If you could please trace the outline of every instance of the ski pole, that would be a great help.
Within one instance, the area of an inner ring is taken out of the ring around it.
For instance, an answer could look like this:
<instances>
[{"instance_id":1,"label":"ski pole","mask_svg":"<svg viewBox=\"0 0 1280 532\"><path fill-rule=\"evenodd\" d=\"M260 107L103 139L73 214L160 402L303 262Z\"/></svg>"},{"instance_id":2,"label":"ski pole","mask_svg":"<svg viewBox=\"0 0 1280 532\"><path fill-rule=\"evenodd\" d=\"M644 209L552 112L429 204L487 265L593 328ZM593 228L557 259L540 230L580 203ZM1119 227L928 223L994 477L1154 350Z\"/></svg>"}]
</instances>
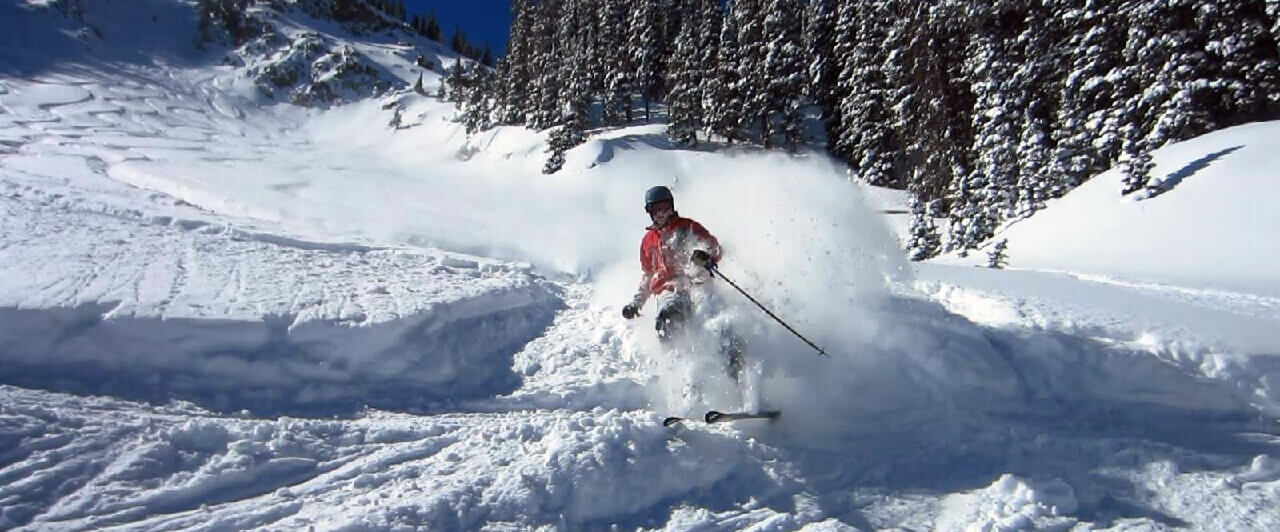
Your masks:
<instances>
[{"instance_id":1,"label":"ski pole","mask_svg":"<svg viewBox=\"0 0 1280 532\"><path fill-rule=\"evenodd\" d=\"M828 356L823 349L802 335L731 280L720 271L716 265L695 252L694 261L698 262L699 259L704 259L701 265L722 279L757 306L768 315L784 327L790 332L817 351L819 356Z\"/></svg>"}]
</instances>

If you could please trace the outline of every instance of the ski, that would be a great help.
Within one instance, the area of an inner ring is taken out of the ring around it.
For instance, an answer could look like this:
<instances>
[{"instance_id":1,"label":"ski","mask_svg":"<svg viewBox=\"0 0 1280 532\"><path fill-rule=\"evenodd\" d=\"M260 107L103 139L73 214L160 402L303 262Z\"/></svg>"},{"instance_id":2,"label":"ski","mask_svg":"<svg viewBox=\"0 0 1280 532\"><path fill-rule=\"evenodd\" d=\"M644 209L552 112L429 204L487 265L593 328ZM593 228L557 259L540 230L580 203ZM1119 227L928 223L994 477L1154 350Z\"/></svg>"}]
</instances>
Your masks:
<instances>
[{"instance_id":1,"label":"ski","mask_svg":"<svg viewBox=\"0 0 1280 532\"><path fill-rule=\"evenodd\" d=\"M744 412L724 413L712 410L705 414L704 419L708 424L728 422L750 419L774 419L780 416L781 412L777 410L756 412L757 413Z\"/></svg>"},{"instance_id":2,"label":"ski","mask_svg":"<svg viewBox=\"0 0 1280 532\"><path fill-rule=\"evenodd\" d=\"M712 410L707 412L704 417L704 421L709 424L730 422L734 421L750 419L774 419L780 416L781 412L777 410L765 411L753 413L747 412L738 412L726 413ZM688 420L688 418L674 416L665 418L662 424L665 427L670 427Z\"/></svg>"}]
</instances>

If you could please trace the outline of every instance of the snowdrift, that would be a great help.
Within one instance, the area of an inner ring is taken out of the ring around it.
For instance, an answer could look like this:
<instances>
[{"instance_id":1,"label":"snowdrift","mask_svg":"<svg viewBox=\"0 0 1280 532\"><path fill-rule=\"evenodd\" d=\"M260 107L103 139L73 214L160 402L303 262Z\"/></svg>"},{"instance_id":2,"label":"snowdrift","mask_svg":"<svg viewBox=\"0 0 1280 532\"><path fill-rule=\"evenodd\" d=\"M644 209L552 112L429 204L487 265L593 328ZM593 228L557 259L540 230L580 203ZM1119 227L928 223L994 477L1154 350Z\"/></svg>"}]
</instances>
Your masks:
<instances>
[{"instance_id":1,"label":"snowdrift","mask_svg":"<svg viewBox=\"0 0 1280 532\"><path fill-rule=\"evenodd\" d=\"M357 406L421 407L435 401L488 396L513 390L520 382L511 369L511 357L526 341L542 333L561 304L558 290L521 267L449 254L320 246L310 250L301 242L265 239L192 220L158 223L74 212L13 201L0 210L0 239L8 243L0 257L0 356L4 383L159 401L180 398L220 410L249 409L256 413L350 411Z\"/></svg>"}]
</instances>

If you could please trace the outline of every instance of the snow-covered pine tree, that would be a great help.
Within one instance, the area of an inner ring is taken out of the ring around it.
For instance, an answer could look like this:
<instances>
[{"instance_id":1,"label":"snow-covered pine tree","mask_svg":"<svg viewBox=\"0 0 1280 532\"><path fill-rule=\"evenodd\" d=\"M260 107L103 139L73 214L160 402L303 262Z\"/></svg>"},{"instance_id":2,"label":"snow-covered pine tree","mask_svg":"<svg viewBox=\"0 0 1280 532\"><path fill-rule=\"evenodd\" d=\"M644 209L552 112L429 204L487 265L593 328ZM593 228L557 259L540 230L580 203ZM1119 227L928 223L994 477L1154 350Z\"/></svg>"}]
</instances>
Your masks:
<instances>
[{"instance_id":1,"label":"snow-covered pine tree","mask_svg":"<svg viewBox=\"0 0 1280 532\"><path fill-rule=\"evenodd\" d=\"M543 169L543 173L548 174L558 171L563 167L565 151L583 142L587 126L591 79L588 71L591 67L589 46L592 38L591 32L582 32L580 25L591 17L588 3L593 0L565 0L561 7L561 17L558 24L557 41L560 45L562 90L559 99L561 114L558 127L550 134L548 150L552 153Z\"/></svg>"},{"instance_id":2,"label":"snow-covered pine tree","mask_svg":"<svg viewBox=\"0 0 1280 532\"><path fill-rule=\"evenodd\" d=\"M600 13L601 45L603 53L604 91L601 97L601 120L606 125L613 126L625 124L632 120L632 104L634 69L629 50L628 36L630 20L627 0L604 0Z\"/></svg>"},{"instance_id":3,"label":"snow-covered pine tree","mask_svg":"<svg viewBox=\"0 0 1280 532\"><path fill-rule=\"evenodd\" d=\"M737 46L735 91L740 99L737 130L746 135L757 126L760 140L771 138L768 120L769 97L768 82L765 71L765 55L764 16L762 0L733 0L730 4L730 16L737 31L735 42Z\"/></svg>"},{"instance_id":4,"label":"snow-covered pine tree","mask_svg":"<svg viewBox=\"0 0 1280 532\"><path fill-rule=\"evenodd\" d=\"M592 53L591 48L595 32L584 29L595 16L591 7L595 0L565 0L557 40L563 46L561 56L563 58L561 67L562 89L559 100L559 106L562 111L560 123L568 125L572 129L571 136L578 138L579 143L588 125L588 112L593 92L593 82L591 58Z\"/></svg>"},{"instance_id":5,"label":"snow-covered pine tree","mask_svg":"<svg viewBox=\"0 0 1280 532\"><path fill-rule=\"evenodd\" d=\"M1280 60L1276 39L1271 35L1272 18L1267 12L1267 5L1261 0L1206 0L1197 3L1195 26L1205 31L1206 70L1207 100L1215 105L1211 112L1210 122L1219 127L1280 117Z\"/></svg>"},{"instance_id":6,"label":"snow-covered pine tree","mask_svg":"<svg viewBox=\"0 0 1280 532\"><path fill-rule=\"evenodd\" d=\"M1117 108L1124 136L1119 163L1124 175L1121 193L1126 195L1150 186L1152 163L1150 152L1164 142L1170 133L1191 128L1206 118L1188 91L1197 89L1184 83L1188 80L1197 78L1196 65L1187 64L1193 57L1203 53L1191 42L1194 37L1193 29L1187 27L1195 21L1185 0L1170 0L1166 2L1138 2L1123 5L1122 9L1129 31L1124 52L1126 81L1130 85L1123 101ZM1190 72L1179 72L1179 65L1186 65ZM1158 123L1160 133L1156 133Z\"/></svg>"},{"instance_id":7,"label":"snow-covered pine tree","mask_svg":"<svg viewBox=\"0 0 1280 532\"><path fill-rule=\"evenodd\" d=\"M995 243L988 255L988 268L997 269L1003 269L1008 264L1006 252L1008 243L1007 239L1002 239Z\"/></svg>"},{"instance_id":8,"label":"snow-covered pine tree","mask_svg":"<svg viewBox=\"0 0 1280 532\"><path fill-rule=\"evenodd\" d=\"M1013 37L1021 31L1022 15L1007 2L996 2L984 12L976 13L981 25L972 39L967 53L966 76L976 99L972 114L975 140L972 149L975 164L966 188L972 193L951 206L964 214L965 221L952 229L952 239L967 245L976 245L990 236L1000 222L1013 212L1019 172L1019 161L1016 149L1022 110L1026 104L1025 88L1013 82L1015 72L1022 59L1013 48Z\"/></svg>"},{"instance_id":9,"label":"snow-covered pine tree","mask_svg":"<svg viewBox=\"0 0 1280 532\"><path fill-rule=\"evenodd\" d=\"M530 110L529 97L529 88L533 86L531 58L536 49L532 38L535 10L532 0L512 0L512 20L507 47L507 53L499 62L494 83L495 106L493 119L496 123L513 125L523 123L526 115Z\"/></svg>"},{"instance_id":10,"label":"snow-covered pine tree","mask_svg":"<svg viewBox=\"0 0 1280 532\"><path fill-rule=\"evenodd\" d=\"M1266 0L1266 9L1268 14L1271 19L1271 33L1273 38L1273 42L1280 44L1280 0Z\"/></svg>"},{"instance_id":11,"label":"snow-covered pine tree","mask_svg":"<svg viewBox=\"0 0 1280 532\"><path fill-rule=\"evenodd\" d=\"M942 200L923 201L918 191L910 190L909 195L911 219L909 231L910 237L906 246L909 260L920 261L936 256L941 250L941 244L939 232L934 218L937 213L937 204Z\"/></svg>"},{"instance_id":12,"label":"snow-covered pine tree","mask_svg":"<svg viewBox=\"0 0 1280 532\"><path fill-rule=\"evenodd\" d=\"M975 19L964 2L946 1L934 5L898 3L886 4L887 19L892 22L885 40L893 51L885 61L886 85L893 90L895 137L903 140L903 172L922 200L945 198L941 205L952 220L969 215L953 207L973 202L965 197L974 193L967 180L973 166L970 150L975 142L971 116L975 101L963 70L966 45L976 31L971 22ZM970 247L970 243L951 240L947 242L948 249Z\"/></svg>"},{"instance_id":13,"label":"snow-covered pine tree","mask_svg":"<svg viewBox=\"0 0 1280 532\"><path fill-rule=\"evenodd\" d=\"M835 115L829 111L836 107L836 85L840 70L840 62L834 52L836 37L836 0L810 0L805 6L803 40L807 72L806 85L806 92L811 101L821 110L825 130L829 133L834 125Z\"/></svg>"},{"instance_id":14,"label":"snow-covered pine tree","mask_svg":"<svg viewBox=\"0 0 1280 532\"><path fill-rule=\"evenodd\" d=\"M835 156L847 162L851 161L852 135L848 134L851 130L844 122L843 101L858 92L856 88L855 73L861 66L869 66L854 56L858 40L859 23L864 21L859 15L861 3L855 0L839 0L836 5L835 22L833 33L832 56L837 72L834 80L835 84L831 94L832 104L823 110L827 137L827 150ZM892 50L887 43L882 42L887 50ZM883 27L888 27L888 21L884 21ZM904 80L908 77L903 75L898 78Z\"/></svg>"},{"instance_id":15,"label":"snow-covered pine tree","mask_svg":"<svg viewBox=\"0 0 1280 532\"><path fill-rule=\"evenodd\" d=\"M699 81L699 112L704 133L710 140L714 127L716 108L716 99L724 95L724 81L721 77L719 61L721 49L720 40L724 22L724 15L721 9L719 0L698 0L699 20L698 36L699 66L701 77Z\"/></svg>"},{"instance_id":16,"label":"snow-covered pine tree","mask_svg":"<svg viewBox=\"0 0 1280 532\"><path fill-rule=\"evenodd\" d=\"M704 117L709 134L721 135L730 144L746 137L742 126L743 98L741 85L738 78L740 54L740 48L737 43L738 29L736 19L731 11L727 11L721 18L721 24L714 76L714 83L709 84L704 94Z\"/></svg>"},{"instance_id":17,"label":"snow-covered pine tree","mask_svg":"<svg viewBox=\"0 0 1280 532\"><path fill-rule=\"evenodd\" d=\"M1053 120L1057 105L1059 73L1065 69L1060 63L1059 45L1065 39L1060 26L1052 25L1052 12L1042 2L1028 2L1023 6L1021 30L1014 40L1014 47L1019 58L1011 83L1020 92L1023 103L1019 122L1019 139L1016 151L1019 167L1013 211L1007 214L1011 217L1025 217L1044 207L1058 181L1051 164L1053 148L1052 140Z\"/></svg>"},{"instance_id":18,"label":"snow-covered pine tree","mask_svg":"<svg viewBox=\"0 0 1280 532\"><path fill-rule=\"evenodd\" d=\"M1051 24L1062 29L1067 35L1058 55L1062 56L1061 78L1053 135L1055 142L1051 165L1053 180L1049 193L1051 197L1060 197L1090 177L1108 168L1119 155L1124 136L1117 120L1110 119L1113 107L1119 98L1117 81L1124 81L1111 75L1123 67L1121 55L1126 37L1114 5L1109 3L1094 4L1091 0L1052 0L1045 5L1055 17Z\"/></svg>"},{"instance_id":19,"label":"snow-covered pine tree","mask_svg":"<svg viewBox=\"0 0 1280 532\"><path fill-rule=\"evenodd\" d=\"M532 29L532 41L537 45L530 55L530 65L533 75L532 91L529 111L526 118L526 124L531 128L537 130L546 129L560 123L562 116L560 101L562 89L561 68L566 61L563 56L565 45L558 40L563 0L542 0L536 4Z\"/></svg>"},{"instance_id":20,"label":"snow-covered pine tree","mask_svg":"<svg viewBox=\"0 0 1280 532\"><path fill-rule=\"evenodd\" d=\"M492 128L491 118L493 102L491 95L493 91L492 85L493 77L489 70L480 65L475 65L465 77L465 84L463 92L463 100L459 103L460 110L459 119L468 134Z\"/></svg>"},{"instance_id":21,"label":"snow-covered pine tree","mask_svg":"<svg viewBox=\"0 0 1280 532\"><path fill-rule=\"evenodd\" d=\"M1209 69L1205 28L1200 26L1196 12L1213 4L1197 0L1167 0L1166 9L1159 10L1156 15L1162 22L1163 32L1159 40L1161 46L1158 57L1165 60L1156 73L1157 85L1144 96L1152 103L1155 114L1148 142L1153 150L1173 141L1190 138L1211 131L1215 126L1211 112L1213 104L1210 100L1209 86L1215 82ZM1232 24L1240 24L1246 21L1236 20Z\"/></svg>"},{"instance_id":22,"label":"snow-covered pine tree","mask_svg":"<svg viewBox=\"0 0 1280 532\"><path fill-rule=\"evenodd\" d=\"M1123 174L1121 194L1126 195L1148 187L1150 183L1150 173L1154 166L1146 134L1139 126L1132 124L1123 127L1123 141L1120 158L1118 162Z\"/></svg>"},{"instance_id":23,"label":"snow-covered pine tree","mask_svg":"<svg viewBox=\"0 0 1280 532\"><path fill-rule=\"evenodd\" d=\"M466 70L462 63L460 56L447 71L442 81L441 89L443 92L443 99L450 102L458 103L464 101L464 89L467 83L466 74Z\"/></svg>"},{"instance_id":24,"label":"snow-covered pine tree","mask_svg":"<svg viewBox=\"0 0 1280 532\"><path fill-rule=\"evenodd\" d=\"M675 51L667 65L666 81L671 87L667 94L668 118L667 133L669 138L678 144L697 145L697 132L702 125L701 92L700 84L704 74L701 69L701 55L698 48L699 42L700 10L698 5L693 2L679 3L679 11L675 14L684 22L676 39Z\"/></svg>"},{"instance_id":25,"label":"snow-covered pine tree","mask_svg":"<svg viewBox=\"0 0 1280 532\"><path fill-rule=\"evenodd\" d=\"M764 46L764 68L767 98L766 115L762 123L768 126L762 130L762 141L766 147L772 147L774 143L773 134L780 135L781 145L795 152L803 138L803 119L801 109L807 84L807 69L800 36L802 29L801 5L795 0L767 0L763 28Z\"/></svg>"},{"instance_id":26,"label":"snow-covered pine tree","mask_svg":"<svg viewBox=\"0 0 1280 532\"><path fill-rule=\"evenodd\" d=\"M633 72L634 87L642 96L645 107L646 123L652 120L652 102L661 98L663 85L662 75L662 42L663 20L661 16L661 0L634 0L628 35L628 46Z\"/></svg>"},{"instance_id":27,"label":"snow-covered pine tree","mask_svg":"<svg viewBox=\"0 0 1280 532\"><path fill-rule=\"evenodd\" d=\"M605 6L603 2L597 0L578 5L578 22L586 60L588 96L589 100L603 99L607 69L607 58L608 52L605 47L605 37L603 27L600 23Z\"/></svg>"},{"instance_id":28,"label":"snow-covered pine tree","mask_svg":"<svg viewBox=\"0 0 1280 532\"><path fill-rule=\"evenodd\" d=\"M838 115L841 119L835 137L835 153L849 163L853 174L867 183L878 186L899 185L894 163L900 155L891 126L887 81L884 75L887 58L880 52L886 39L883 18L886 12L880 1L872 0L850 0L840 16L841 36L837 49L844 59L839 88Z\"/></svg>"}]
</instances>

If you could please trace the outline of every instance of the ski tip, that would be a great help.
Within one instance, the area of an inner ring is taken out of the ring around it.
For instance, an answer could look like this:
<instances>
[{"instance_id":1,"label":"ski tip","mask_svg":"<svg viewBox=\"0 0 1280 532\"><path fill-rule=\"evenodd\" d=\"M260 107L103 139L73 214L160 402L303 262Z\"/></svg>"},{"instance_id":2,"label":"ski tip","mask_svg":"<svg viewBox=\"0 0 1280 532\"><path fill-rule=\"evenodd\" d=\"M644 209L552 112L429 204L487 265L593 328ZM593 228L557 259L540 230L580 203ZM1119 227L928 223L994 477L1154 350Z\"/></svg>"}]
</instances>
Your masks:
<instances>
[{"instance_id":1,"label":"ski tip","mask_svg":"<svg viewBox=\"0 0 1280 532\"><path fill-rule=\"evenodd\" d=\"M717 411L712 410L705 413L704 419L706 423L714 423L718 421L726 415Z\"/></svg>"},{"instance_id":2,"label":"ski tip","mask_svg":"<svg viewBox=\"0 0 1280 532\"><path fill-rule=\"evenodd\" d=\"M684 421L684 418L680 417L676 417L668 417L664 419L662 423L664 427L670 427Z\"/></svg>"}]
</instances>

